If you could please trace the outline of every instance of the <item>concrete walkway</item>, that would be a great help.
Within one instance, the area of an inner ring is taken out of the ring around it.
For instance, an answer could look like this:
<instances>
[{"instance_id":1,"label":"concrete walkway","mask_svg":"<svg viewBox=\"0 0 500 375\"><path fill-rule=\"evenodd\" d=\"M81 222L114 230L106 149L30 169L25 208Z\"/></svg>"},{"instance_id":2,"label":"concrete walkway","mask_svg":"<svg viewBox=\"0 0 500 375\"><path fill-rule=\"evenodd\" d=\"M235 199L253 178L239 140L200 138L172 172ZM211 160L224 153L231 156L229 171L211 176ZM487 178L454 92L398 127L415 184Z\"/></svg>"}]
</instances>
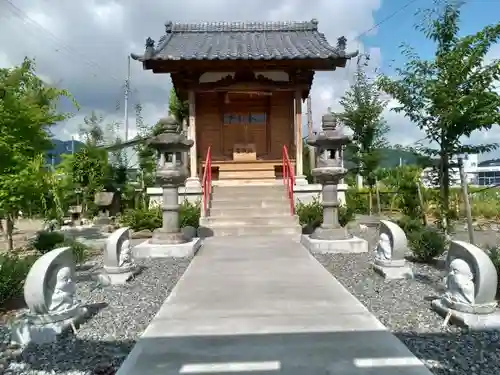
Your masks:
<instances>
[{"instance_id":1,"label":"concrete walkway","mask_svg":"<svg viewBox=\"0 0 500 375\"><path fill-rule=\"evenodd\" d=\"M431 372L355 298L298 243L282 237L238 238L221 237L208 239L116 375L227 374L240 375L244 374L337 375L427 375Z\"/></svg>"}]
</instances>

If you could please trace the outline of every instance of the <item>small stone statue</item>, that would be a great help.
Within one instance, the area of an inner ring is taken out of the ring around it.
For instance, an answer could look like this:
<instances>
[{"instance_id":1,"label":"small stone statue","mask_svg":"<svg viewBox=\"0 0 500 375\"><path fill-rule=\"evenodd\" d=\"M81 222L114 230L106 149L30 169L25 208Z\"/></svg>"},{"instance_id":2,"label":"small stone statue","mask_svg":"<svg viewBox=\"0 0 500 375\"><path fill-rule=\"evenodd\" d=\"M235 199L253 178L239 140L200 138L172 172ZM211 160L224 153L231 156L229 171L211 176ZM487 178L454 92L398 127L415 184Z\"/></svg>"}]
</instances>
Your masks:
<instances>
[{"instance_id":1,"label":"small stone statue","mask_svg":"<svg viewBox=\"0 0 500 375\"><path fill-rule=\"evenodd\" d=\"M375 252L376 252L374 261L372 266L375 271L385 278L391 280L412 278L414 273L405 260L405 255L407 251L407 239L405 233L398 225L393 222L385 220L381 220L379 230L379 240Z\"/></svg>"},{"instance_id":2,"label":"small stone statue","mask_svg":"<svg viewBox=\"0 0 500 375\"><path fill-rule=\"evenodd\" d=\"M445 279L446 285L446 291L441 297L434 299L431 303L431 307L442 316L445 317L445 323L452 322L473 329L500 329L500 313L497 309L496 297L498 276L494 265L486 252L474 245L466 242L452 240L450 244L446 261L447 275Z\"/></svg>"},{"instance_id":3,"label":"small stone statue","mask_svg":"<svg viewBox=\"0 0 500 375\"><path fill-rule=\"evenodd\" d=\"M120 228L112 233L107 239L104 254L104 265L105 277L110 280L110 284L122 284L132 278L139 270L133 259L132 252L132 248L130 240L130 229L126 227L124 228Z\"/></svg>"},{"instance_id":4,"label":"small stone statue","mask_svg":"<svg viewBox=\"0 0 500 375\"><path fill-rule=\"evenodd\" d=\"M446 279L446 286L447 290L443 298L447 300L451 304L458 303L471 306L474 305L475 295L475 289L472 271L468 263L461 259L457 258L452 260L449 266L449 270Z\"/></svg>"},{"instance_id":5,"label":"small stone statue","mask_svg":"<svg viewBox=\"0 0 500 375\"><path fill-rule=\"evenodd\" d=\"M376 249L376 253L375 258L378 260L385 260L383 261L391 260L392 256L392 250L389 236L385 233L381 233L379 237L379 241Z\"/></svg>"},{"instance_id":6,"label":"small stone statue","mask_svg":"<svg viewBox=\"0 0 500 375\"><path fill-rule=\"evenodd\" d=\"M54 290L52 294L51 301L49 308L49 313L62 313L70 310L78 304L78 302L75 298L76 290L76 285L72 278L72 273L70 267L62 267L57 271L53 277Z\"/></svg>"},{"instance_id":7,"label":"small stone statue","mask_svg":"<svg viewBox=\"0 0 500 375\"><path fill-rule=\"evenodd\" d=\"M76 265L71 248L65 247L55 249L38 258L29 271L24 286L24 298L28 309L20 314L11 324L12 341L22 345L32 342L39 344L55 341L58 335L71 328L76 329L74 325L86 318L88 310L76 297L75 269Z\"/></svg>"},{"instance_id":8,"label":"small stone statue","mask_svg":"<svg viewBox=\"0 0 500 375\"><path fill-rule=\"evenodd\" d=\"M131 252L132 248L130 242L130 240L126 239L122 244L120 248L119 265L119 267L129 267L134 266L134 262L132 258L132 254Z\"/></svg>"}]
</instances>

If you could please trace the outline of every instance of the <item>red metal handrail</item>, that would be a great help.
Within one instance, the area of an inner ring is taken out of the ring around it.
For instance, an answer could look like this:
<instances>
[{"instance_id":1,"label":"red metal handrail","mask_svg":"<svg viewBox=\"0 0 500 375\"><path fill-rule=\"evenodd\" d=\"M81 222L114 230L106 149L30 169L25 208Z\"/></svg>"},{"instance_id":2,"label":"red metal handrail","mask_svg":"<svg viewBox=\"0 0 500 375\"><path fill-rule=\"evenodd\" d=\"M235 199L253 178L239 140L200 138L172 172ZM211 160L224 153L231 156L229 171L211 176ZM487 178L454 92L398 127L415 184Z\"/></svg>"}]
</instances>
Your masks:
<instances>
[{"instance_id":1,"label":"red metal handrail","mask_svg":"<svg viewBox=\"0 0 500 375\"><path fill-rule=\"evenodd\" d=\"M283 181L284 185L285 185L290 202L290 206L291 214L294 216L295 212L294 191L295 179L293 166L290 161L288 154L288 150L285 144L282 150Z\"/></svg>"},{"instance_id":2,"label":"red metal handrail","mask_svg":"<svg viewBox=\"0 0 500 375\"><path fill-rule=\"evenodd\" d=\"M211 146L209 146L206 156L204 167L204 171L202 181L203 206L203 216L206 217L208 212L207 210L209 203L211 195L212 185L212 176L211 171L212 167L211 158Z\"/></svg>"}]
</instances>

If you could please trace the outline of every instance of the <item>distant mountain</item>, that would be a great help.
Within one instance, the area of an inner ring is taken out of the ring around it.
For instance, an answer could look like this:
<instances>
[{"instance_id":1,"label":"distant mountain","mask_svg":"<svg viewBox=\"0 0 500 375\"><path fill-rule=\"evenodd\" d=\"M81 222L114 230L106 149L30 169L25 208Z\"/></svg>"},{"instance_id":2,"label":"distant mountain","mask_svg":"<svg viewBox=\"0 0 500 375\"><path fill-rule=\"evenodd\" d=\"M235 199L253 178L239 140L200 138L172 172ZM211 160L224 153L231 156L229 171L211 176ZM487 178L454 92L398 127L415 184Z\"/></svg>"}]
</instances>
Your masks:
<instances>
[{"instance_id":1,"label":"distant mountain","mask_svg":"<svg viewBox=\"0 0 500 375\"><path fill-rule=\"evenodd\" d=\"M399 149L389 148L385 148L381 149L382 156L383 156L379 166L381 168L393 168L401 164L406 165L410 165L421 164L424 158L417 154L412 152ZM355 165L349 165L350 155L349 155L348 148L344 154L345 164L346 168L353 168Z\"/></svg>"},{"instance_id":2,"label":"distant mountain","mask_svg":"<svg viewBox=\"0 0 500 375\"><path fill-rule=\"evenodd\" d=\"M74 147L74 152L77 152L83 145L83 143L79 141L64 141L57 139L52 139L53 149L47 153L46 160L47 164L57 165L62 161L61 154L68 154L72 152L72 147Z\"/></svg>"}]
</instances>

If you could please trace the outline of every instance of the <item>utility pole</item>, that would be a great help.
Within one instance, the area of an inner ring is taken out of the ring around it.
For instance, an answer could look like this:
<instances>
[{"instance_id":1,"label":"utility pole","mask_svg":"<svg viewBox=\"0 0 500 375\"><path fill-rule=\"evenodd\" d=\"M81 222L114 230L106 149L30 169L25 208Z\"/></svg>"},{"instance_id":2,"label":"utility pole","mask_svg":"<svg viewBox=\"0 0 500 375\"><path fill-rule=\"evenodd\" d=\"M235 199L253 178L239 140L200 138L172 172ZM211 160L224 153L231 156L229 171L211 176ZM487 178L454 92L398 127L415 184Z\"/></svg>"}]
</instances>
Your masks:
<instances>
[{"instance_id":1,"label":"utility pole","mask_svg":"<svg viewBox=\"0 0 500 375\"><path fill-rule=\"evenodd\" d=\"M74 155L75 151L74 135L73 137L72 135L71 142L71 154Z\"/></svg>"},{"instance_id":2,"label":"utility pole","mask_svg":"<svg viewBox=\"0 0 500 375\"><path fill-rule=\"evenodd\" d=\"M127 77L125 83L124 104L124 114L125 136L125 142L128 141L129 123L128 109L128 105L130 89L131 62L130 57L130 56L128 56L127 59Z\"/></svg>"},{"instance_id":3,"label":"utility pole","mask_svg":"<svg viewBox=\"0 0 500 375\"><path fill-rule=\"evenodd\" d=\"M313 128L312 111L312 107L311 96L310 94L307 98L307 118L308 134L308 138L312 140L313 134ZM308 144L309 154L309 166L311 170L316 167L315 162L316 161L315 154L315 148L309 145Z\"/></svg>"},{"instance_id":4,"label":"utility pole","mask_svg":"<svg viewBox=\"0 0 500 375\"><path fill-rule=\"evenodd\" d=\"M458 164L463 194L466 214L468 231L469 237L469 242L474 245L474 231L470 204L468 192L468 183L464 169L462 157L458 157Z\"/></svg>"}]
</instances>

